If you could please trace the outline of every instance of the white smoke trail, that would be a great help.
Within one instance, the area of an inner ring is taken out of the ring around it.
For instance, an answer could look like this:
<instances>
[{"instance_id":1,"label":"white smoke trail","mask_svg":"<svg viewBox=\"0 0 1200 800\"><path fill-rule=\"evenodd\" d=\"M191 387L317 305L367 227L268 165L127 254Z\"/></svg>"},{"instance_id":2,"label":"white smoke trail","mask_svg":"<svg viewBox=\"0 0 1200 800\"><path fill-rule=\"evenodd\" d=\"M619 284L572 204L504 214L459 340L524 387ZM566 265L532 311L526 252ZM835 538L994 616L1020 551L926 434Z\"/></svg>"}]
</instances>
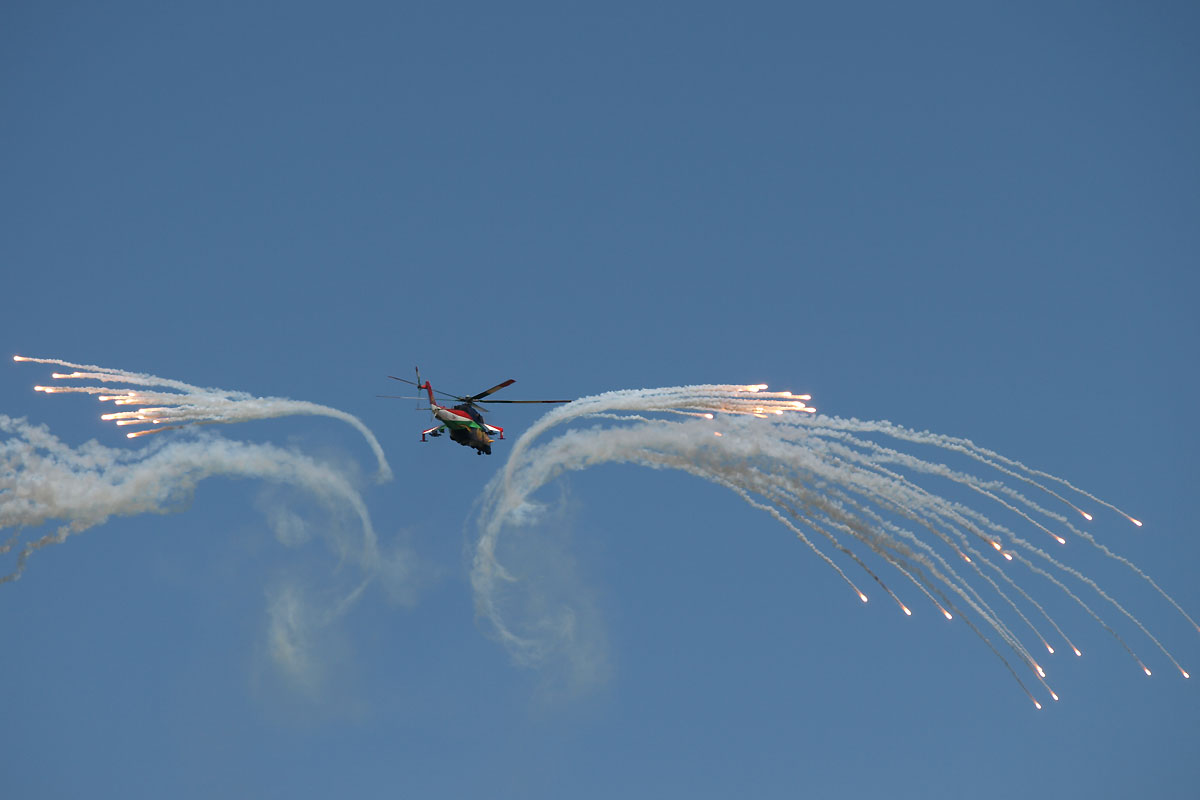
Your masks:
<instances>
[{"instance_id":1,"label":"white smoke trail","mask_svg":"<svg viewBox=\"0 0 1200 800\"><path fill-rule=\"evenodd\" d=\"M199 482L215 476L255 478L295 488L331 514L324 533L340 564L357 567L348 587L330 586L318 604L303 600L310 590L288 585L274 587L268 610L268 653L292 686L311 694L320 686L323 640L372 582L382 583L389 593L400 592L411 579L408 553L383 554L363 499L343 473L304 455L267 444L238 443L211 434L180 441L159 440L139 450L109 448L92 441L77 448L68 446L43 427L0 414L0 529L16 529L0 545L0 558L15 552L15 565L0 578L0 585L20 578L30 557L39 550L106 522L110 517L178 511L188 506ZM361 531L356 543L336 520L346 510L356 518ZM53 529L22 541L22 532L49 525Z\"/></svg>"},{"instance_id":2,"label":"white smoke trail","mask_svg":"<svg viewBox=\"0 0 1200 800\"><path fill-rule=\"evenodd\" d=\"M181 427L188 424L235 423L294 415L314 415L334 418L353 426L366 440L377 460L379 482L391 480L392 473L379 443L370 430L356 417L340 410L310 402L270 397L257 397L247 393L194 386L180 381L139 373L91 365L77 364L59 359L18 356L13 361L56 365L76 370L71 373L53 373L52 379L94 381L103 384L119 383L125 386L34 386L35 390L51 394L79 393L98 395L100 400L134 409L104 414L101 418L121 426L160 426L127 433L127 438L135 438Z\"/></svg>"},{"instance_id":3,"label":"white smoke trail","mask_svg":"<svg viewBox=\"0 0 1200 800\"><path fill-rule=\"evenodd\" d=\"M1188 673L1146 627L1092 579L1022 539L983 512L923 488L921 479L937 479L968 488L1020 522L1064 542L1054 528L1073 534L1142 577L1191 621L1179 604L1133 564L1003 481L1020 480L1092 518L1045 483L1052 482L1133 518L1064 481L961 439L913 431L888 423L805 416L794 412L813 410L787 393L764 392L765 386L720 385L622 391L584 398L545 414L515 444L508 461L483 494L472 576L477 608L518 661L537 662L560 645L506 613L507 599L519 592L518 581L501 562L500 547L503 530L528 523L540 508L531 495L562 473L605 463L630 463L684 471L730 489L754 508L766 511L820 555L866 601L867 597L818 542L824 541L872 578L906 615L913 612L853 549L864 547L918 587L947 619L962 619L1000 659L1038 708L1042 706L1019 678L1016 666L1025 665L1044 686L1045 671L998 611L1006 607L1030 629L1051 654L1055 650L1000 585L1007 585L1042 614L1065 640L1058 624L1009 571L1014 563L1047 580L1112 634L1147 673L1151 672L1114 629L1063 582L1075 580L1133 622L1172 661L1186 679ZM968 457L999 476L989 480L883 446L867 436L937 448ZM542 434L581 418L616 420L624 425L568 430L542 444ZM996 609L969 579L973 573L1003 604ZM971 567L972 573L955 571L941 554L946 549ZM672 413L704 418L680 422L645 415Z\"/></svg>"},{"instance_id":4,"label":"white smoke trail","mask_svg":"<svg viewBox=\"0 0 1200 800\"><path fill-rule=\"evenodd\" d=\"M17 549L18 555L14 571L0 578L0 584L18 578L32 553L107 521L110 517L152 513L169 513L187 505L198 483L212 476L249 477L293 485L328 509L347 508L358 518L362 529L362 543L351 556L369 577L380 559L377 539L366 506L358 492L341 473L306 456L266 444L236 442L213 436L158 444L138 451L104 447L93 440L75 449L62 442L46 428L0 414L0 529L17 529L0 547L0 556ZM20 530L50 524L58 523L54 531L19 544Z\"/></svg>"}]
</instances>

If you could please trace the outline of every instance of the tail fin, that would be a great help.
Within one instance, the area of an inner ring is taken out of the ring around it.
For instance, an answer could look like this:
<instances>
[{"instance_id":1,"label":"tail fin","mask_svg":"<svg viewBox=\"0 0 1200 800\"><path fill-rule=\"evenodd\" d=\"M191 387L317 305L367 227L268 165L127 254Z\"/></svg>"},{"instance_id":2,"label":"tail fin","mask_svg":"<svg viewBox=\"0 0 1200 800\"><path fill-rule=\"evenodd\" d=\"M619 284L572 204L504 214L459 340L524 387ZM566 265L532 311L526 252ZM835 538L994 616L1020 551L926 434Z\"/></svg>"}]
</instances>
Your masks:
<instances>
[{"instance_id":1,"label":"tail fin","mask_svg":"<svg viewBox=\"0 0 1200 800\"><path fill-rule=\"evenodd\" d=\"M415 367L416 375L416 383L418 390L425 389L428 393L430 408L431 413L435 404L431 384L427 381L423 383L420 376L419 367Z\"/></svg>"}]
</instances>

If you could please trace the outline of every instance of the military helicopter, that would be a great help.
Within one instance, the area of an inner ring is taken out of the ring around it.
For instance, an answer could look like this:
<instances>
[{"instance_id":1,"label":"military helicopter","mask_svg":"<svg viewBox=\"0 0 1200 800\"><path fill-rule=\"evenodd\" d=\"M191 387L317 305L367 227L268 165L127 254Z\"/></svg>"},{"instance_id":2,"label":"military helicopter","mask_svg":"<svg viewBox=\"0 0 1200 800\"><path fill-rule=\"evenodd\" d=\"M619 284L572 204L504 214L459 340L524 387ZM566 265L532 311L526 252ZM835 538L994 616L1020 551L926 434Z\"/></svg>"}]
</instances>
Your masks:
<instances>
[{"instance_id":1,"label":"military helicopter","mask_svg":"<svg viewBox=\"0 0 1200 800\"><path fill-rule=\"evenodd\" d=\"M452 441L474 448L478 455L491 455L492 435L504 439L504 428L486 423L480 410L488 410L476 402L514 383L516 379L510 379L469 397L462 397L434 390L428 380L422 382L419 369L416 368L416 382L389 375L391 379L411 385L428 393L429 408L438 424L421 432L421 442L427 441L427 436L438 438L447 430ZM568 400L490 400L489 403L532 404L551 404L572 402ZM435 393L458 401L453 407L439 406L434 397ZM423 399L382 395L378 396L397 399Z\"/></svg>"}]
</instances>

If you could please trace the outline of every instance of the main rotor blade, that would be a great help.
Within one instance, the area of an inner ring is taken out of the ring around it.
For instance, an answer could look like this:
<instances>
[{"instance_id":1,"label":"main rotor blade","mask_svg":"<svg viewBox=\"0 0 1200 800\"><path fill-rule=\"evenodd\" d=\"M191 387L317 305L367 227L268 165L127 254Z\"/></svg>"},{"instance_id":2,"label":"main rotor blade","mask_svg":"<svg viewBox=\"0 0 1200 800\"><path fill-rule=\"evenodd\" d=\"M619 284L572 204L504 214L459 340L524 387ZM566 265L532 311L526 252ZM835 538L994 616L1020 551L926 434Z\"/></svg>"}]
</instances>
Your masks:
<instances>
[{"instance_id":1,"label":"main rotor blade","mask_svg":"<svg viewBox=\"0 0 1200 800\"><path fill-rule=\"evenodd\" d=\"M434 393L445 397L460 401L465 401L470 398L464 398L439 390L434 389ZM424 384L419 384L409 380L390 375L386 377L408 384L415 386L419 389L424 388ZM424 398L415 398L419 400Z\"/></svg>"},{"instance_id":2,"label":"main rotor blade","mask_svg":"<svg viewBox=\"0 0 1200 800\"><path fill-rule=\"evenodd\" d=\"M471 402L482 398L510 385L515 382L515 379L510 379L475 395L465 398L461 398L467 402Z\"/></svg>"},{"instance_id":3,"label":"main rotor blade","mask_svg":"<svg viewBox=\"0 0 1200 800\"><path fill-rule=\"evenodd\" d=\"M515 383L515 379L510 379L477 394L466 398L438 390L434 390L435 394L462 402L473 404L477 401L503 388ZM487 401L491 403L522 404L559 404L573 402L572 400L494 400ZM388 374L389 378L420 388L424 386L413 381ZM379 397L392 397L390 396L379 395ZM402 398L406 400L415 398Z\"/></svg>"},{"instance_id":4,"label":"main rotor blade","mask_svg":"<svg viewBox=\"0 0 1200 800\"><path fill-rule=\"evenodd\" d=\"M571 400L489 400L488 403L532 404L560 404L574 402Z\"/></svg>"}]
</instances>

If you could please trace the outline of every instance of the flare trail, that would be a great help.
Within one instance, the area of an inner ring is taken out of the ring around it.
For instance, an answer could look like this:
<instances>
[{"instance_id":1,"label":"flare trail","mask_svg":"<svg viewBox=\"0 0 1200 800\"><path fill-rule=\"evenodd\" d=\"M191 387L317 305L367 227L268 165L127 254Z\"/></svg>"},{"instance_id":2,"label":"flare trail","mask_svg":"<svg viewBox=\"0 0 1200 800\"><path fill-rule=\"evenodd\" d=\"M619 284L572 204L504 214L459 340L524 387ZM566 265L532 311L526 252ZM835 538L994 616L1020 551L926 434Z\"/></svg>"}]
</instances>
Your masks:
<instances>
[{"instance_id":1,"label":"flare trail","mask_svg":"<svg viewBox=\"0 0 1200 800\"><path fill-rule=\"evenodd\" d=\"M542 507L532 495L562 473L605 463L626 463L684 471L726 488L788 529L835 571L863 603L869 599L854 574L861 573L909 616L914 612L900 597L904 586L913 588L948 620L962 620L1001 661L1038 708L1042 706L1020 675L1026 668L1055 701L1027 636L1053 654L1053 637L1080 654L1034 591L1049 582L1059 596L1083 609L1120 643L1147 675L1151 671L1117 630L1089 602L1127 620L1186 677L1190 675L1138 619L1095 581L1017 533L1043 538L1053 548L1072 538L1118 562L1151 587L1195 626L1183 608L1133 563L1111 551L1061 513L1045 506L1060 503L1090 522L1092 516L1063 494L1108 507L1140 526L1132 516L1058 478L961 439L911 430L891 423L813 416L808 397L767 391L764 385L706 385L614 392L580 399L546 414L517 441L504 468L489 484L482 499L472 576L478 610L517 659L535 663L561 644L505 612L521 583L502 562L503 531L535 520ZM553 429L584 418L606 421L592 428L570 428L545 442L538 441ZM992 473L986 477L941 462L953 457ZM928 460L900 449L931 448L942 457ZM900 576L896 588L875 564L883 564Z\"/></svg>"}]
</instances>

